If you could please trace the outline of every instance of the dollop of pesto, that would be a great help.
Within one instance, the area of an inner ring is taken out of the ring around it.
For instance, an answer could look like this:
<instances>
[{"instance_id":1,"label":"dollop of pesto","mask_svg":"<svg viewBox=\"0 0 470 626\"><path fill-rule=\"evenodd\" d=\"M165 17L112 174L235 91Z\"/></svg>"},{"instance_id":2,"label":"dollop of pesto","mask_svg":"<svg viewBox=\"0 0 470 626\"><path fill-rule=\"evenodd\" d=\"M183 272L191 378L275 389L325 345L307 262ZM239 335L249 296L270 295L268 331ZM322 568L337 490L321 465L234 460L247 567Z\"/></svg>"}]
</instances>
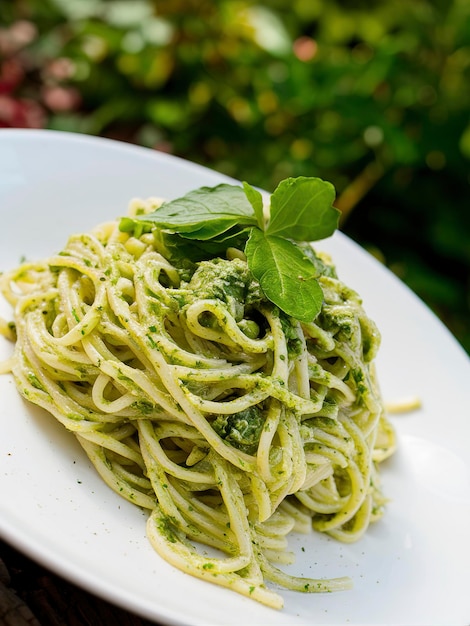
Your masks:
<instances>
[{"instance_id":1,"label":"dollop of pesto","mask_svg":"<svg viewBox=\"0 0 470 626\"><path fill-rule=\"evenodd\" d=\"M245 308L256 302L264 300L258 283L254 279L245 261L238 259L228 260L221 258L198 262L197 268L186 286L193 299L218 299L226 304L230 312L238 322L245 316Z\"/></svg>"},{"instance_id":2,"label":"dollop of pesto","mask_svg":"<svg viewBox=\"0 0 470 626\"><path fill-rule=\"evenodd\" d=\"M255 454L257 450L259 441L264 423L264 419L261 410L256 406L251 406L246 409L236 413L227 415L223 414L217 416L211 425L214 429L225 442L248 454Z\"/></svg>"}]
</instances>

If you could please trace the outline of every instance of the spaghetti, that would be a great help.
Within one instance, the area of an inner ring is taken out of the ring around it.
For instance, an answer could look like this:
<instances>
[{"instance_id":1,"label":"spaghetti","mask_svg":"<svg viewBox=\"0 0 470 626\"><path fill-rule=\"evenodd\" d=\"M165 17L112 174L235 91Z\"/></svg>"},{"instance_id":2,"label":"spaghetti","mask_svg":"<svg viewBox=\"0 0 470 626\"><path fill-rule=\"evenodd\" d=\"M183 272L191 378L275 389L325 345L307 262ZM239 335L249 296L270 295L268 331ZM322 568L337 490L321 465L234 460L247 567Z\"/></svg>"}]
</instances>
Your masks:
<instances>
[{"instance_id":1,"label":"spaghetti","mask_svg":"<svg viewBox=\"0 0 470 626\"><path fill-rule=\"evenodd\" d=\"M384 502L376 465L394 451L394 433L385 416L373 366L380 335L363 310L359 296L340 281L329 259L319 255L324 303L316 320L306 325L287 316L265 299L239 251L229 250L228 256L177 267L155 233L123 233L117 220L70 238L61 253L37 263L27 263L1 276L1 291L13 307L16 331L14 356L3 367L12 372L21 395L47 410L76 437L103 480L122 497L149 511L147 530L151 544L163 558L189 574L229 588L274 608L282 607L282 597L266 583L304 592L329 591L348 588L350 579L314 579L292 576L281 570L295 558L288 548L288 536L292 531L309 532L313 528L344 542L356 541L383 512ZM158 201L132 201L129 215L155 210ZM0 331L12 337L12 325L2 323Z\"/></svg>"}]
</instances>

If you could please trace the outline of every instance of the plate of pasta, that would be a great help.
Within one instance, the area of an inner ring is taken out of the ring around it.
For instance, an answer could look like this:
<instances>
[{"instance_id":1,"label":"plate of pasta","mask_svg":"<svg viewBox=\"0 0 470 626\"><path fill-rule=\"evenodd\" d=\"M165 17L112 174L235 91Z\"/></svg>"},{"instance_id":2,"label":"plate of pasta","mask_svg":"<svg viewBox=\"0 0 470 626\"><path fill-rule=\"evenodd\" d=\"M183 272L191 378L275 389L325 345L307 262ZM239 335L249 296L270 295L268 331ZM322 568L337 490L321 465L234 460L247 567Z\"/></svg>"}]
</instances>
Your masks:
<instances>
[{"instance_id":1,"label":"plate of pasta","mask_svg":"<svg viewBox=\"0 0 470 626\"><path fill-rule=\"evenodd\" d=\"M470 544L467 528L470 517L469 405L470 362L467 355L427 307L381 264L335 228L334 188L318 178L286 179L270 194L179 158L111 140L52 131L2 130L0 134L0 272L0 427L0 535L11 544L74 583L138 615L168 626L371 624L464 626L469 623Z\"/></svg>"}]
</instances>

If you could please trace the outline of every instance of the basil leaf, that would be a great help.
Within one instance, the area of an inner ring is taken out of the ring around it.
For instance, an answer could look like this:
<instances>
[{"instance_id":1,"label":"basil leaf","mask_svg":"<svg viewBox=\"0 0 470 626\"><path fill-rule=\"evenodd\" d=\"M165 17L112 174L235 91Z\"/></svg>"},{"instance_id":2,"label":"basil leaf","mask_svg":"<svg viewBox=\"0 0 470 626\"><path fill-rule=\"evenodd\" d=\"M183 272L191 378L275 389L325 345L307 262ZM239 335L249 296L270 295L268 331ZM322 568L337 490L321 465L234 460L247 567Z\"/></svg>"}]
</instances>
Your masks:
<instances>
[{"instance_id":1,"label":"basil leaf","mask_svg":"<svg viewBox=\"0 0 470 626\"><path fill-rule=\"evenodd\" d=\"M247 240L248 234L251 229L247 228L241 230L238 228L232 228L219 236L208 240L197 240L191 239L185 234L179 236L185 239L188 243L191 242L191 245L196 246L207 253L211 253L212 257L220 255L225 256L228 247L234 247L243 250Z\"/></svg>"},{"instance_id":2,"label":"basil leaf","mask_svg":"<svg viewBox=\"0 0 470 626\"><path fill-rule=\"evenodd\" d=\"M267 235L290 238L299 241L313 241L329 237L337 227L340 213L332 204L335 198L335 190L332 184L319 178L300 177L296 178L289 178L281 181L271 197L270 219L266 231Z\"/></svg>"},{"instance_id":3,"label":"basil leaf","mask_svg":"<svg viewBox=\"0 0 470 626\"><path fill-rule=\"evenodd\" d=\"M183 267L200 259L225 254L227 247L245 248L249 269L259 282L266 297L288 315L304 322L311 322L320 311L323 300L323 292L316 278L327 270L310 248L305 248L305 243L330 236L337 226L340 212L332 206L335 195L334 186L318 178L298 177L282 181L271 196L270 218L267 226L263 208L263 195L245 181L241 186L222 184L215 187L201 187L178 199L165 203L151 214L121 219L120 230L139 237L143 232L154 231L156 243Z\"/></svg>"},{"instance_id":4,"label":"basil leaf","mask_svg":"<svg viewBox=\"0 0 470 626\"><path fill-rule=\"evenodd\" d=\"M255 215L257 219L258 225L261 230L264 230L265 226L264 208L263 197L261 193L246 182L244 180L243 184L243 188L248 199L254 210Z\"/></svg>"},{"instance_id":5,"label":"basil leaf","mask_svg":"<svg viewBox=\"0 0 470 626\"><path fill-rule=\"evenodd\" d=\"M188 230L177 228L162 227L162 229L168 232L177 233L186 238L199 241L207 241L221 238L227 236L227 232L231 232L232 229L236 228L238 224L238 220L233 223L228 220L220 220L216 221L207 221L204 225L194 226L194 230Z\"/></svg>"},{"instance_id":6,"label":"basil leaf","mask_svg":"<svg viewBox=\"0 0 470 626\"><path fill-rule=\"evenodd\" d=\"M253 207L248 200L242 187L223 183L215 187L202 187L190 192L183 197L164 203L153 212L136 218L172 232L182 234L189 237L192 232L194 238L200 240L207 240L217 236L236 225L254 226L257 222Z\"/></svg>"},{"instance_id":7,"label":"basil leaf","mask_svg":"<svg viewBox=\"0 0 470 626\"><path fill-rule=\"evenodd\" d=\"M294 318L307 323L312 322L320 311L323 300L323 292L317 280L318 270L304 252L296 244L289 240L281 237L267 235L258 229L253 227L245 249L249 268L258 281L266 297L283 311Z\"/></svg>"}]
</instances>

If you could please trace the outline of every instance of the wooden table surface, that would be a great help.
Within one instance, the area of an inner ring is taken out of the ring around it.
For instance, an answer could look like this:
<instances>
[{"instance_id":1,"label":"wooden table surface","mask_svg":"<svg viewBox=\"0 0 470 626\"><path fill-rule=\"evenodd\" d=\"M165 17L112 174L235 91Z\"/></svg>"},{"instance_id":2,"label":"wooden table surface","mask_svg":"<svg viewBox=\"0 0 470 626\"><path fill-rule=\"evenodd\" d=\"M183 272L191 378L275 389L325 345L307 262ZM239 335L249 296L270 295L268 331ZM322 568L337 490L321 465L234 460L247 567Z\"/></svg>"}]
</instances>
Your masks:
<instances>
[{"instance_id":1,"label":"wooden table surface","mask_svg":"<svg viewBox=\"0 0 470 626\"><path fill-rule=\"evenodd\" d=\"M4 542L0 540L0 626L152 626L156 623L142 619L108 603L77 587L31 560Z\"/></svg>"}]
</instances>

